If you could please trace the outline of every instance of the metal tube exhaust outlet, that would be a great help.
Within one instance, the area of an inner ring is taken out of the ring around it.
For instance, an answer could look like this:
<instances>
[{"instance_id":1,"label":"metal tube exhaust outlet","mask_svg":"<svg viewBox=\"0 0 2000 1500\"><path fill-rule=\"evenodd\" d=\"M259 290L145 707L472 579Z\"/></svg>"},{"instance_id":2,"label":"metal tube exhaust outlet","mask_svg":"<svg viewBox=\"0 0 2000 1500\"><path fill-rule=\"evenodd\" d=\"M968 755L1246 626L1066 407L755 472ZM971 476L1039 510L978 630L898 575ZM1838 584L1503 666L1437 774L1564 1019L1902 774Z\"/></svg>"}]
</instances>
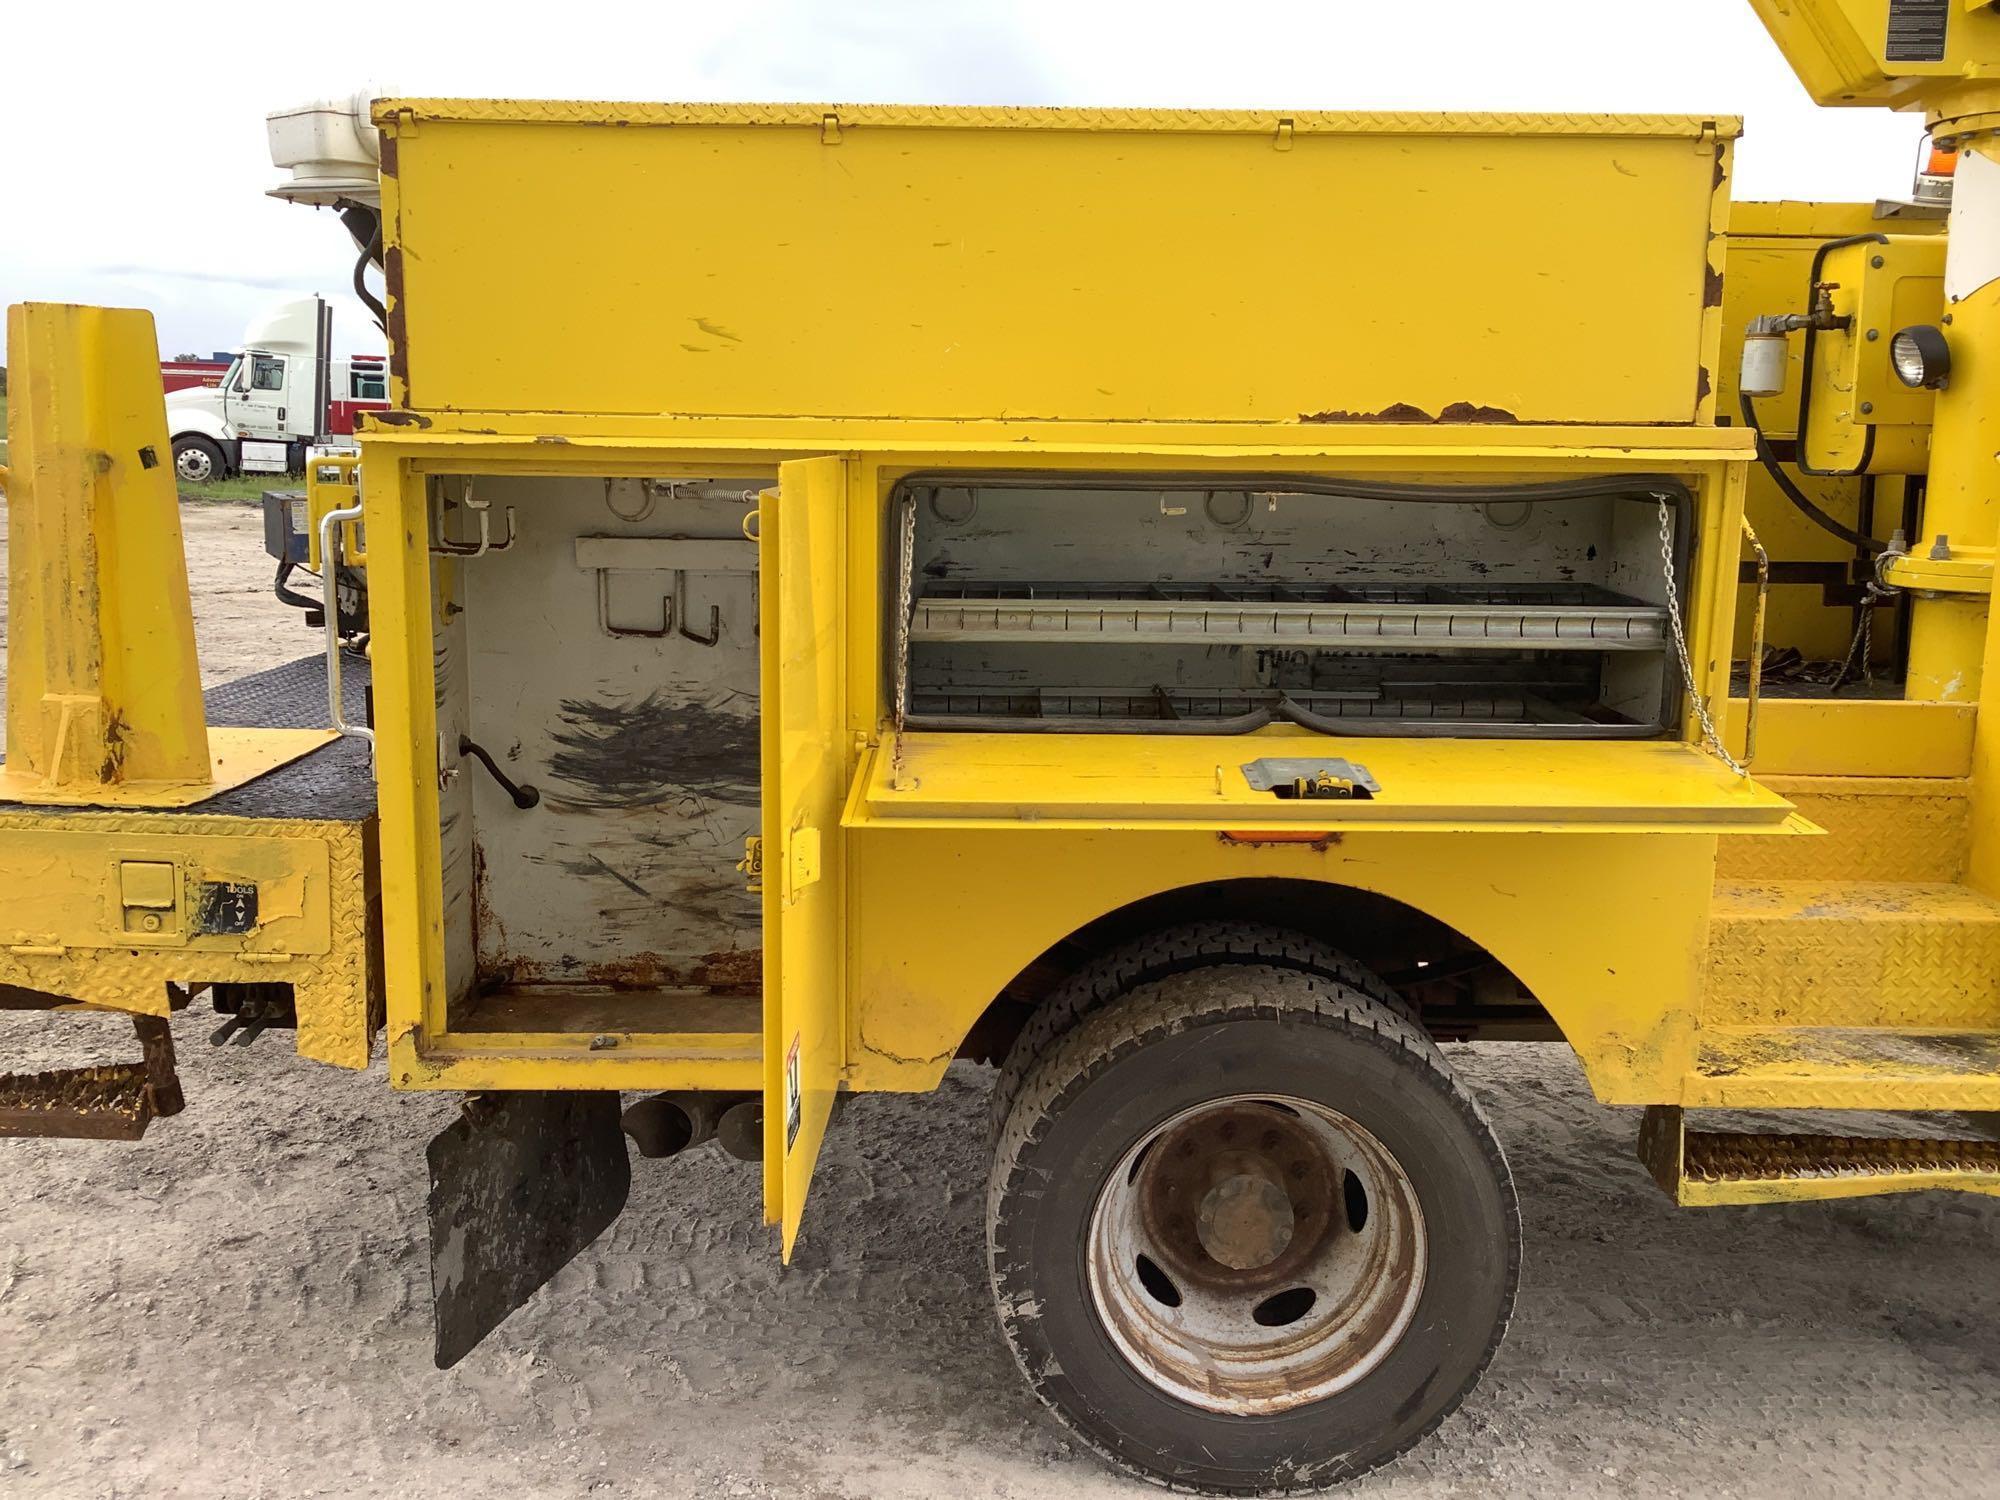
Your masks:
<instances>
[{"instance_id":1,"label":"metal tube exhaust outlet","mask_svg":"<svg viewBox=\"0 0 2000 1500\"><path fill-rule=\"evenodd\" d=\"M728 1101L727 1096L689 1092L656 1094L639 1100L624 1109L621 1124L643 1158L667 1158L706 1142L715 1136L718 1119Z\"/></svg>"},{"instance_id":2,"label":"metal tube exhaust outlet","mask_svg":"<svg viewBox=\"0 0 2000 1500\"><path fill-rule=\"evenodd\" d=\"M722 1111L716 1132L718 1143L731 1156L747 1162L757 1162L762 1160L764 1127L762 1100L755 1096L744 1096L731 1103Z\"/></svg>"}]
</instances>

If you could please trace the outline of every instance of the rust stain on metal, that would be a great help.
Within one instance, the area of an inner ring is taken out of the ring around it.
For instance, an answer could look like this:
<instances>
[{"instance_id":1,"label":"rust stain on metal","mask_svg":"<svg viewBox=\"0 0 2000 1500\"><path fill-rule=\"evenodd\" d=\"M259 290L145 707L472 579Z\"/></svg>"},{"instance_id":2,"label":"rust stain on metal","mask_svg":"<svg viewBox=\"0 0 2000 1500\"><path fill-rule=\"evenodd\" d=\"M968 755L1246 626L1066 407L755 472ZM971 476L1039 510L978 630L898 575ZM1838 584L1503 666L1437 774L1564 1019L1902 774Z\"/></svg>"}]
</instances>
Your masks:
<instances>
[{"instance_id":1,"label":"rust stain on metal","mask_svg":"<svg viewBox=\"0 0 2000 1500\"><path fill-rule=\"evenodd\" d=\"M1510 411L1502 408L1460 401L1446 406L1437 419L1442 423L1517 424L1520 419Z\"/></svg>"},{"instance_id":2,"label":"rust stain on metal","mask_svg":"<svg viewBox=\"0 0 2000 1500\"><path fill-rule=\"evenodd\" d=\"M394 178L398 176L398 139L393 132L385 131L379 135L379 175L384 178Z\"/></svg>"},{"instance_id":3,"label":"rust stain on metal","mask_svg":"<svg viewBox=\"0 0 2000 1500\"><path fill-rule=\"evenodd\" d=\"M1708 399L1712 391L1712 383L1709 371L1705 365L1698 367L1696 390L1696 402L1697 408Z\"/></svg>"},{"instance_id":4,"label":"rust stain on metal","mask_svg":"<svg viewBox=\"0 0 2000 1500\"><path fill-rule=\"evenodd\" d=\"M719 950L701 955L694 970L696 982L718 991L756 992L761 990L763 974L763 952L761 948Z\"/></svg>"},{"instance_id":5,"label":"rust stain on metal","mask_svg":"<svg viewBox=\"0 0 2000 1500\"><path fill-rule=\"evenodd\" d=\"M1422 408L1408 403L1394 403L1377 412L1356 412L1340 409L1330 409L1300 415L1299 421L1310 424L1385 423L1393 424L1428 425L1471 423L1492 424L1515 424L1520 420L1516 414L1504 408L1467 401L1457 401L1447 405L1435 416Z\"/></svg>"},{"instance_id":6,"label":"rust stain on metal","mask_svg":"<svg viewBox=\"0 0 2000 1500\"><path fill-rule=\"evenodd\" d=\"M1274 830L1226 831L1217 835L1218 841L1226 846L1239 847L1273 847L1304 848L1321 853L1343 842L1344 835L1338 831Z\"/></svg>"},{"instance_id":7,"label":"rust stain on metal","mask_svg":"<svg viewBox=\"0 0 2000 1500\"><path fill-rule=\"evenodd\" d=\"M1430 423L1436 420L1426 411L1414 405L1398 402L1390 405L1377 412L1355 412L1342 409L1328 409L1313 413L1301 413L1299 420L1304 423L1319 424L1364 423Z\"/></svg>"},{"instance_id":8,"label":"rust stain on metal","mask_svg":"<svg viewBox=\"0 0 2000 1500\"><path fill-rule=\"evenodd\" d=\"M371 418L371 425L399 427L406 426L426 430L433 425L432 420L422 414L410 411L391 409L359 414Z\"/></svg>"},{"instance_id":9,"label":"rust stain on metal","mask_svg":"<svg viewBox=\"0 0 2000 1500\"><path fill-rule=\"evenodd\" d=\"M405 400L409 400L408 336L404 297L403 254L400 245L390 245L384 250L383 265L391 374L403 384Z\"/></svg>"},{"instance_id":10,"label":"rust stain on metal","mask_svg":"<svg viewBox=\"0 0 2000 1500\"><path fill-rule=\"evenodd\" d=\"M1718 307L1722 305L1724 292L1724 276L1722 271L1712 263L1705 265L1704 307Z\"/></svg>"},{"instance_id":11,"label":"rust stain on metal","mask_svg":"<svg viewBox=\"0 0 2000 1500\"><path fill-rule=\"evenodd\" d=\"M99 781L106 784L117 781L127 754L126 738L128 727L121 711L113 710L108 717L105 727L105 754L99 770Z\"/></svg>"}]
</instances>

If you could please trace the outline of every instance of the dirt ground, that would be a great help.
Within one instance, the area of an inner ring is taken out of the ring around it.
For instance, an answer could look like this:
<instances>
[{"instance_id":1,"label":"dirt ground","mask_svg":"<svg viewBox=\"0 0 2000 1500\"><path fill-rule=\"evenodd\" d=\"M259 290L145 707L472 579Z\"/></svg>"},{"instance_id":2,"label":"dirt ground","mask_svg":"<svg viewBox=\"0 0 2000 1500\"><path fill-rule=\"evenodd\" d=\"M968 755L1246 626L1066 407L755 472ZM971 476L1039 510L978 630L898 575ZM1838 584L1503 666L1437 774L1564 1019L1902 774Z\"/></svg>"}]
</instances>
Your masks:
<instances>
[{"instance_id":1,"label":"dirt ground","mask_svg":"<svg viewBox=\"0 0 2000 1500\"><path fill-rule=\"evenodd\" d=\"M864 1097L843 1114L827 1146L795 1265L783 1270L758 1213L756 1173L708 1148L672 1162L636 1162L632 1204L615 1228L452 1373L429 1362L423 1143L451 1117L450 1100L391 1093L379 1069L358 1077L299 1061L273 1033L250 1049L205 1045L214 1020L197 1007L176 1022L189 1108L135 1145L7 1142L0 1283L0 1496L802 1496L822 1500L1147 1495L1146 1488L1110 1477L1037 1417L993 1325L983 1272L984 1113L990 1073L960 1066L935 1097ZM1596 1107L1559 1047L1498 1045L1449 1049L1495 1121L1517 1177L1527 1245L1513 1332L1479 1390L1426 1446L1348 1493L1388 1497L1578 1495L1859 1497L2000 1494L2000 1302L1993 1271L2000 1205L1940 1196L1699 1212L1671 1208L1632 1159L1635 1115ZM218 680L312 648L298 615L271 601L254 508L186 511L205 676ZM129 1044L110 1019L0 1018L0 1064L31 1069L73 1061L80 1036L101 1034L106 1054Z\"/></svg>"}]
</instances>

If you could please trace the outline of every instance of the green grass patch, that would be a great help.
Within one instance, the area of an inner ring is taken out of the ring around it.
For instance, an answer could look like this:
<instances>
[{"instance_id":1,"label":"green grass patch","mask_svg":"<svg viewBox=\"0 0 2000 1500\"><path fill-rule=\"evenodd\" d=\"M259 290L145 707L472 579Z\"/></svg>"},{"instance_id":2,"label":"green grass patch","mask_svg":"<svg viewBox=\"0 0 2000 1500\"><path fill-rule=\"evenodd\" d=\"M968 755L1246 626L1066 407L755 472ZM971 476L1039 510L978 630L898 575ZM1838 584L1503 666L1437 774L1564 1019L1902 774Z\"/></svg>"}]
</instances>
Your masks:
<instances>
[{"instance_id":1,"label":"green grass patch","mask_svg":"<svg viewBox=\"0 0 2000 1500\"><path fill-rule=\"evenodd\" d=\"M182 500L203 503L239 503L259 501L265 490L296 488L301 482L281 474L246 474L199 485L181 482L179 489Z\"/></svg>"}]
</instances>

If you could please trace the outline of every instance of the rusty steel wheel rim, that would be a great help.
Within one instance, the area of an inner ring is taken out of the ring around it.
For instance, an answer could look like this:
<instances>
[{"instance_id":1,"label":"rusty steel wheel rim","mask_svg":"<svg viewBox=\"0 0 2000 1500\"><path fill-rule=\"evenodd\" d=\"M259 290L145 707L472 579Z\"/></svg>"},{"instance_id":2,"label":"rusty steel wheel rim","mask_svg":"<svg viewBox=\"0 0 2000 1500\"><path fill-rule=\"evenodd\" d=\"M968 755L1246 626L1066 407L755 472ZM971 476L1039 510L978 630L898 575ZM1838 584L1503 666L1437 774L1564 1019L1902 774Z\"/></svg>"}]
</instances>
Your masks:
<instances>
[{"instance_id":1,"label":"rusty steel wheel rim","mask_svg":"<svg viewBox=\"0 0 2000 1500\"><path fill-rule=\"evenodd\" d=\"M1356 1383L1385 1358L1410 1324L1422 1291L1426 1261L1425 1226L1415 1188L1395 1158L1370 1131L1327 1106L1289 1096L1238 1095L1195 1106L1162 1123L1124 1155L1098 1195L1087 1242L1088 1281L1095 1310L1114 1346L1143 1378L1170 1395L1211 1412L1247 1416L1277 1413L1324 1399Z\"/></svg>"}]
</instances>

